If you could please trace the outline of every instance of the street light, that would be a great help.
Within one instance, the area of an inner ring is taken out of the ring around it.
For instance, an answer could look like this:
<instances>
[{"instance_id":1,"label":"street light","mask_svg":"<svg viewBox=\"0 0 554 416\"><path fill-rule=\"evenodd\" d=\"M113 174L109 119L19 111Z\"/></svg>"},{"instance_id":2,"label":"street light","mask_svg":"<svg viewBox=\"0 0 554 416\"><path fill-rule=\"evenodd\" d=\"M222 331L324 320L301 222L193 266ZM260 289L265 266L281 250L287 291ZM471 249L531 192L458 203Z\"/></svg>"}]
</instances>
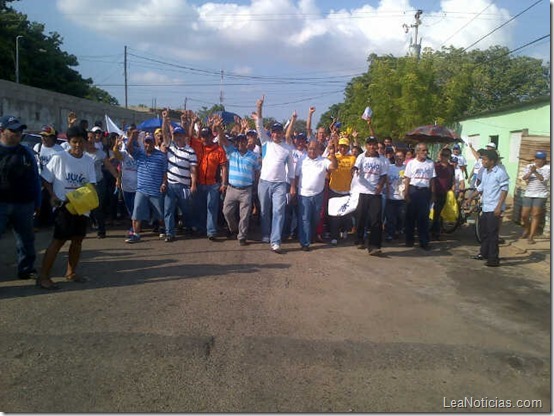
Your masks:
<instances>
[{"instance_id":1,"label":"street light","mask_svg":"<svg viewBox=\"0 0 554 416\"><path fill-rule=\"evenodd\" d=\"M19 83L19 39L25 37L22 35L17 35L16 38L15 45L16 43L16 54L15 73L16 83L20 84Z\"/></svg>"}]
</instances>

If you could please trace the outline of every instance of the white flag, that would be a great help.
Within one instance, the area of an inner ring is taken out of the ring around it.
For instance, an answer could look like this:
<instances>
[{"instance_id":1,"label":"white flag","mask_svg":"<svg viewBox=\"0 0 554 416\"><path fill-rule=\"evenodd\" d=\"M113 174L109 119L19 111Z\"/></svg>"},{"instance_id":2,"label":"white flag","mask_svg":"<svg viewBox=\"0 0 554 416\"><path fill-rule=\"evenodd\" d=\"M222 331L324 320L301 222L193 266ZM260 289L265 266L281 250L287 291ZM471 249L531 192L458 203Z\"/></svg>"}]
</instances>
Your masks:
<instances>
[{"instance_id":1,"label":"white flag","mask_svg":"<svg viewBox=\"0 0 554 416\"><path fill-rule=\"evenodd\" d=\"M361 117L361 118L365 120L369 120L372 116L372 109L368 106L367 106L364 111Z\"/></svg>"},{"instance_id":2,"label":"white flag","mask_svg":"<svg viewBox=\"0 0 554 416\"><path fill-rule=\"evenodd\" d=\"M109 116L105 115L105 119L107 131L110 133L117 133L118 135L126 137L125 133L111 120Z\"/></svg>"}]
</instances>

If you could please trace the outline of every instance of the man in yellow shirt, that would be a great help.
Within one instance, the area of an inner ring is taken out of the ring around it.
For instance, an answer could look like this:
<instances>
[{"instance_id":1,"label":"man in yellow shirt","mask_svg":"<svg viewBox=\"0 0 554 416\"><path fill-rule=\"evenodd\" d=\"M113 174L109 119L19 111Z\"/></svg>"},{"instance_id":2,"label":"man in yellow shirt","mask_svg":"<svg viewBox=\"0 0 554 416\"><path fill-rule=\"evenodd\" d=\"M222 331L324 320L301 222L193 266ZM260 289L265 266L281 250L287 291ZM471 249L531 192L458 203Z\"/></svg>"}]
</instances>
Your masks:
<instances>
[{"instance_id":1,"label":"man in yellow shirt","mask_svg":"<svg viewBox=\"0 0 554 416\"><path fill-rule=\"evenodd\" d=\"M341 197L349 194L351 186L352 176L352 168L356 161L356 156L350 154L350 144L348 138L341 138L338 142L338 146L339 152L335 155L338 163L338 168L330 173L329 190L329 198L337 197ZM341 233L346 235L347 231L351 229L352 225L350 214L345 216L329 216L331 232L331 245L337 245Z\"/></svg>"}]
</instances>

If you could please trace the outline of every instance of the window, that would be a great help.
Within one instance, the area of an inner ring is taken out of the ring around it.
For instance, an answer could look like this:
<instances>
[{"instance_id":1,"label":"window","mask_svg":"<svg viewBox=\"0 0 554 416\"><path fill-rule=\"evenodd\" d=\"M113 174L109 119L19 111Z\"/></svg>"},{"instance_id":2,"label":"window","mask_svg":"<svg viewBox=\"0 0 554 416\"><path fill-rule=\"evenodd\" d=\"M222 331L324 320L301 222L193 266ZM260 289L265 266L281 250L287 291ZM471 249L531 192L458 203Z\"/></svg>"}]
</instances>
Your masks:
<instances>
[{"instance_id":1,"label":"window","mask_svg":"<svg viewBox=\"0 0 554 416\"><path fill-rule=\"evenodd\" d=\"M495 144L497 149L498 149L498 144L499 136L497 135L491 135L490 137L489 135L490 142L491 142Z\"/></svg>"}]
</instances>

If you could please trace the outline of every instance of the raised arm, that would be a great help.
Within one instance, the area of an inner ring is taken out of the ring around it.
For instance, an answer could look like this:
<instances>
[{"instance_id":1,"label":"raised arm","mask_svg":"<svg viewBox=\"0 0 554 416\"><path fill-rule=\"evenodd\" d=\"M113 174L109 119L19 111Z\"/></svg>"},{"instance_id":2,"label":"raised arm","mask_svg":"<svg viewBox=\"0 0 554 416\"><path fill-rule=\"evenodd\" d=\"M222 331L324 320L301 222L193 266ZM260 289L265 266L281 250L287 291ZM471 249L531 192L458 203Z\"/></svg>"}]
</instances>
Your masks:
<instances>
[{"instance_id":1,"label":"raised arm","mask_svg":"<svg viewBox=\"0 0 554 416\"><path fill-rule=\"evenodd\" d=\"M312 118L313 114L316 110L315 106L310 106L306 123L306 133L309 140L312 140L313 136L312 125Z\"/></svg>"},{"instance_id":2,"label":"raised arm","mask_svg":"<svg viewBox=\"0 0 554 416\"><path fill-rule=\"evenodd\" d=\"M372 123L372 119L370 118L368 118L367 122L371 137L376 137L374 129Z\"/></svg>"},{"instance_id":3,"label":"raised arm","mask_svg":"<svg viewBox=\"0 0 554 416\"><path fill-rule=\"evenodd\" d=\"M292 132L294 128L294 125L297 119L297 115L296 111L294 111L291 116L289 123L286 130L285 135L286 143L290 145L294 144L293 143L292 136Z\"/></svg>"},{"instance_id":4,"label":"raised arm","mask_svg":"<svg viewBox=\"0 0 554 416\"><path fill-rule=\"evenodd\" d=\"M161 116L162 114L162 131L163 143L164 149L166 149L170 146L172 135L171 128L171 124L168 110L163 110Z\"/></svg>"},{"instance_id":5,"label":"raised arm","mask_svg":"<svg viewBox=\"0 0 554 416\"><path fill-rule=\"evenodd\" d=\"M123 142L123 136L118 136L118 137L115 141L114 145L112 149L115 158L120 161L123 160L123 156L120 150L120 147Z\"/></svg>"},{"instance_id":6,"label":"raised arm","mask_svg":"<svg viewBox=\"0 0 554 416\"><path fill-rule=\"evenodd\" d=\"M133 155L134 151L135 143L138 137L138 130L134 129L128 132L128 141L126 147L127 152L131 155Z\"/></svg>"},{"instance_id":7,"label":"raised arm","mask_svg":"<svg viewBox=\"0 0 554 416\"><path fill-rule=\"evenodd\" d=\"M230 143L225 134L225 132L223 126L223 122L222 118L218 115L213 115L210 120L212 131L216 132L218 136L218 141L219 145L223 147L225 150L230 144Z\"/></svg>"},{"instance_id":8,"label":"raised arm","mask_svg":"<svg viewBox=\"0 0 554 416\"><path fill-rule=\"evenodd\" d=\"M67 120L68 127L71 127L75 125L77 121L77 116L75 112L72 111L68 113Z\"/></svg>"},{"instance_id":9,"label":"raised arm","mask_svg":"<svg viewBox=\"0 0 554 416\"><path fill-rule=\"evenodd\" d=\"M265 99L265 95L261 95L263 96L257 100L255 117L256 127L261 144L270 140L270 137L268 137L267 133L264 129L262 123L263 125L263 119L262 112L263 104Z\"/></svg>"}]
</instances>

